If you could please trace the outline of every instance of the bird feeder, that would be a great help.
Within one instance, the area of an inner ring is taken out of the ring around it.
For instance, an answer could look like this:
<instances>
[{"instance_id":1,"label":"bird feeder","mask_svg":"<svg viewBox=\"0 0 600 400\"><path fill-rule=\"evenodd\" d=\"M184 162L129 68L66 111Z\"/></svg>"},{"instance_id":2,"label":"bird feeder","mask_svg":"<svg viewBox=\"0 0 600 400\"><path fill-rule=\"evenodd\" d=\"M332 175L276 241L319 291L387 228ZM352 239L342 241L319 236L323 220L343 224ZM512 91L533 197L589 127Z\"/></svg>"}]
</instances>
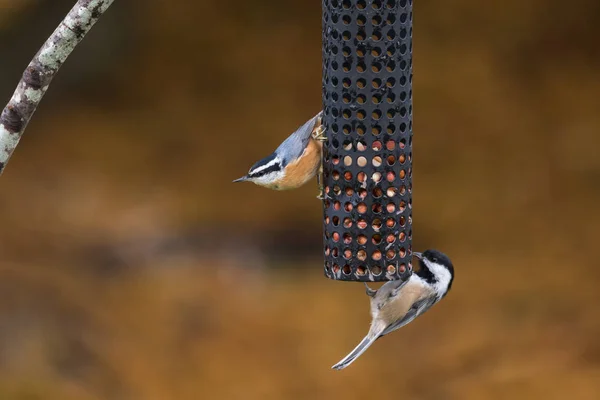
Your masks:
<instances>
[{"instance_id":1,"label":"bird feeder","mask_svg":"<svg viewBox=\"0 0 600 400\"><path fill-rule=\"evenodd\" d=\"M327 138L323 153L325 198L323 202L325 274L330 279L348 281L383 281L405 279L412 273L412 11L412 0L323 0L322 77L323 121Z\"/></svg>"}]
</instances>

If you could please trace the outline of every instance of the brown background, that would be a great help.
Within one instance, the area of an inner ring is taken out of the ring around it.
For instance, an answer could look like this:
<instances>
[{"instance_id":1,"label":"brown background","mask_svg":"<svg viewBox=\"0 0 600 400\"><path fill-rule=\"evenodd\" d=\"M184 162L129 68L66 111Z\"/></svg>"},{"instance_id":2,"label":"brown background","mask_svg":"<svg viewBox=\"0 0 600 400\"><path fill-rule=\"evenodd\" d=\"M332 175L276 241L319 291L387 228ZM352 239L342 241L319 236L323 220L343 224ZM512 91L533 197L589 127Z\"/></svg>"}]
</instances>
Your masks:
<instances>
[{"instance_id":1,"label":"brown background","mask_svg":"<svg viewBox=\"0 0 600 400\"><path fill-rule=\"evenodd\" d=\"M361 285L329 281L322 277L321 209L313 182L294 192L273 192L248 184L230 184L320 107L321 17L320 1L138 1L116 1L60 71L0 181L0 399L157 399L489 399L600 399L600 268L598 260L600 185L600 50L600 3L596 0L543 0L488 2L470 0L416 1L414 43L414 248L436 247L452 257L458 275L450 295L421 319L378 342L349 369L337 373L328 368L355 346L369 326L368 302ZM75 1L71 0L0 0L0 99L7 102L26 64Z\"/></svg>"}]
</instances>

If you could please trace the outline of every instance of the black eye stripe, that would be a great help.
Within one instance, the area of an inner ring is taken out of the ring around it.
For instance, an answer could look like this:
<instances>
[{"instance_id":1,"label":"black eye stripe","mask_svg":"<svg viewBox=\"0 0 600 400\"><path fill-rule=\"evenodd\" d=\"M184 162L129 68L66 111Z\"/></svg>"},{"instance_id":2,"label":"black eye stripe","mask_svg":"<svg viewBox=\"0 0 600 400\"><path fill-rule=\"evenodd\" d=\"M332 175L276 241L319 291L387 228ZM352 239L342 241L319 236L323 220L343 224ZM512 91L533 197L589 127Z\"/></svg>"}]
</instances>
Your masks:
<instances>
[{"instance_id":1,"label":"black eye stripe","mask_svg":"<svg viewBox=\"0 0 600 400\"><path fill-rule=\"evenodd\" d=\"M266 165L275 160L276 156L275 154L272 154L256 162L250 169L251 170L253 170L260 167L261 166Z\"/></svg>"},{"instance_id":2,"label":"black eye stripe","mask_svg":"<svg viewBox=\"0 0 600 400\"><path fill-rule=\"evenodd\" d=\"M281 168L279 164L274 164L274 165L259 171L255 173L249 174L250 179L251 178L257 178L273 172L276 172L281 170Z\"/></svg>"}]
</instances>

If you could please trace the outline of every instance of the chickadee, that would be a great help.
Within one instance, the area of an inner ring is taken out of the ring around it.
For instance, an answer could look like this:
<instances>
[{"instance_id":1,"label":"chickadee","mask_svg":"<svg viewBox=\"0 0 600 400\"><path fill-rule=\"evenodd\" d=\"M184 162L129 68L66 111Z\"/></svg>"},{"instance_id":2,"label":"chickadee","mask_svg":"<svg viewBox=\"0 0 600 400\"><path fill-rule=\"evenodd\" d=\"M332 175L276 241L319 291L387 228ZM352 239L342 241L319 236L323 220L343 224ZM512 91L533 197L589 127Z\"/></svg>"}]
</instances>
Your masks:
<instances>
[{"instance_id":1,"label":"chickadee","mask_svg":"<svg viewBox=\"0 0 600 400\"><path fill-rule=\"evenodd\" d=\"M422 253L415 252L412 254L419 259L420 268L414 271L410 278L404 281L398 280L386 282L382 287L377 290L370 289L365 282L367 296L371 297L371 307L372 321L369 332L356 348L331 368L339 370L344 369L369 348L377 339L406 325L422 314L446 296L452 285L454 274L453 264L446 255L438 251L430 249Z\"/></svg>"},{"instance_id":2,"label":"chickadee","mask_svg":"<svg viewBox=\"0 0 600 400\"><path fill-rule=\"evenodd\" d=\"M321 122L322 110L294 132L270 155L255 163L250 169L247 175L233 181L234 182L250 181L260 186L275 190L285 190L294 189L303 185L316 175L320 193L318 197L322 198L323 193L322 178L322 144L326 139L324 135L324 128Z\"/></svg>"}]
</instances>

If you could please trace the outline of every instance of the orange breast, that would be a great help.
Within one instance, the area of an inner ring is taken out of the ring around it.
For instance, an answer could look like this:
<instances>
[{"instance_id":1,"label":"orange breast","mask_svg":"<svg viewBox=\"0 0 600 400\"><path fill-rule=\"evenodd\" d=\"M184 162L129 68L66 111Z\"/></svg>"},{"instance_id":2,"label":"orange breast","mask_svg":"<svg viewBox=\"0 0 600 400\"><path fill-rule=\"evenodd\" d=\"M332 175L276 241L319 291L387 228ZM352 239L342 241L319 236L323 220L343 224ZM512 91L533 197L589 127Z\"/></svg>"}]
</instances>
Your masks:
<instances>
[{"instance_id":1,"label":"orange breast","mask_svg":"<svg viewBox=\"0 0 600 400\"><path fill-rule=\"evenodd\" d=\"M322 143L314 139L310 139L309 143L301 156L294 162L289 164L286 168L286 173L284 179L278 183L277 190L287 190L296 188L304 184L315 177L321 161Z\"/></svg>"}]
</instances>

